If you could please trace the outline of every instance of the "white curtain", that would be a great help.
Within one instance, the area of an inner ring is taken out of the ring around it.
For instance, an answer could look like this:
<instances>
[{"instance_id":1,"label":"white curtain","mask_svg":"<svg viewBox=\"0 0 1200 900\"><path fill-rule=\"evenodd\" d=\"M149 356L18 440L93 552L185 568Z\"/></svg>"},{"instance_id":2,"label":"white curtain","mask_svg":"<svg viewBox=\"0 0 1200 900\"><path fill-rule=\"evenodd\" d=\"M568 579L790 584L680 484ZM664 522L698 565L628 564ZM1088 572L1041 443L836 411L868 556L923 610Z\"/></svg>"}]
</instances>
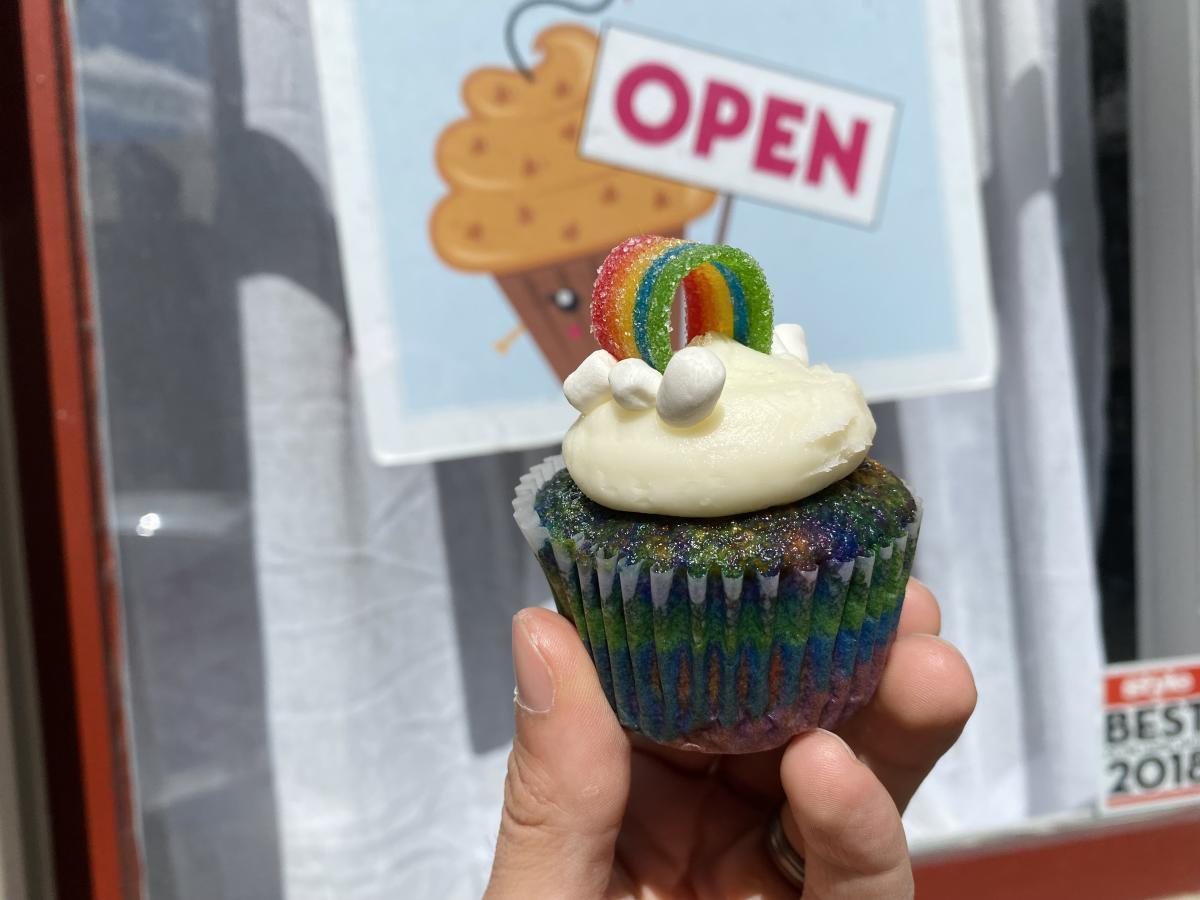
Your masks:
<instances>
[{"instance_id":1,"label":"white curtain","mask_svg":"<svg viewBox=\"0 0 1200 900\"><path fill-rule=\"evenodd\" d=\"M240 288L270 740L286 892L290 900L476 897L484 886L498 816L509 718L508 619L520 606L543 601L549 593L507 513L512 484L539 452L389 469L372 465L362 443L361 412L344 320L305 289L276 275L244 278ZM980 706L962 739L916 796L907 819L914 843L1015 822L1028 816L1084 808L1095 795L1100 644L1093 552L1103 374L1104 302L1093 191L1084 4L1049 0L988 4L963 4L1003 363L995 390L906 402L880 410L882 451L922 493L927 505L917 570L943 601L945 635L964 651L979 680ZM326 181L303 0L255 0L244 5L241 26L247 122L288 147Z\"/></svg>"}]
</instances>

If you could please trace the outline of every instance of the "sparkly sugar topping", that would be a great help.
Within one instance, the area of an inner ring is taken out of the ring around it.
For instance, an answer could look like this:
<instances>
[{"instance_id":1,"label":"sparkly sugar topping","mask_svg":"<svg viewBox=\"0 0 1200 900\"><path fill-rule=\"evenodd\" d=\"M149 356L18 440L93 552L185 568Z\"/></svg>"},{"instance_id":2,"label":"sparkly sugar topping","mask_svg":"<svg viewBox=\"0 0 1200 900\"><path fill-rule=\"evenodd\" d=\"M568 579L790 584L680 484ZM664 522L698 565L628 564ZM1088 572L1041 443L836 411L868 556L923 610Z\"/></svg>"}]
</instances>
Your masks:
<instances>
[{"instance_id":1,"label":"sparkly sugar topping","mask_svg":"<svg viewBox=\"0 0 1200 900\"><path fill-rule=\"evenodd\" d=\"M586 498L564 469L548 481L538 493L534 507L555 541L569 542L578 536L580 551L648 563L656 571L685 566L695 574L716 569L730 575L752 572L771 575L785 565L808 569L828 562L841 563L873 552L894 541L916 516L916 502L900 479L875 460L867 459L854 472L818 493L795 503L737 516L696 520L613 511Z\"/></svg>"}]
</instances>

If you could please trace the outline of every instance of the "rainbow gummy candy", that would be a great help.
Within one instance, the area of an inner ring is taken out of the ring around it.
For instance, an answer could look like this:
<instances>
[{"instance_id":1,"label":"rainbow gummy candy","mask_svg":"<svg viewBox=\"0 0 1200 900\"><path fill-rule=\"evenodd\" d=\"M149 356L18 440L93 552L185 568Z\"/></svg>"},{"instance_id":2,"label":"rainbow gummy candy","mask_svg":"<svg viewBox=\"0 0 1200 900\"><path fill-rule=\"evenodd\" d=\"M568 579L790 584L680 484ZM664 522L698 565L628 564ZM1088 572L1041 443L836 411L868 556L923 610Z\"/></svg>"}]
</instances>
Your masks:
<instances>
[{"instance_id":1,"label":"rainbow gummy candy","mask_svg":"<svg viewBox=\"0 0 1200 900\"><path fill-rule=\"evenodd\" d=\"M673 354L670 333L671 308L678 285L682 282L686 299L687 339L715 330L761 352L770 353L773 319L771 292L761 269L751 255L730 246L701 244L677 238L644 235L627 239L611 251L598 271L591 302L592 331L599 345L618 359L637 357L662 372Z\"/></svg>"}]
</instances>

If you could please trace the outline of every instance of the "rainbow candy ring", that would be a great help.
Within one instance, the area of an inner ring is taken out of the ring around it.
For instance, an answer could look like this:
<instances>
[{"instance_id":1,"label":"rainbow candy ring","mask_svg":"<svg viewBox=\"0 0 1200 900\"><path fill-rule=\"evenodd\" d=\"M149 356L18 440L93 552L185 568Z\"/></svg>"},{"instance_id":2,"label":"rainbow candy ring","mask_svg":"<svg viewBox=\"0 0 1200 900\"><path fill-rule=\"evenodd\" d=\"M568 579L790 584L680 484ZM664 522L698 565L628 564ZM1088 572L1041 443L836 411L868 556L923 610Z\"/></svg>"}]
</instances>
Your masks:
<instances>
[{"instance_id":1,"label":"rainbow candy ring","mask_svg":"<svg viewBox=\"0 0 1200 900\"><path fill-rule=\"evenodd\" d=\"M743 250L723 245L707 245L676 238L644 235L627 239L611 251L599 269L591 301L592 331L599 345L618 359L637 357L662 372L673 355L670 332L671 309L676 291L682 281L686 300L687 340L711 331L720 332L753 349L769 354L772 341L773 309L770 289L758 263Z\"/></svg>"}]
</instances>

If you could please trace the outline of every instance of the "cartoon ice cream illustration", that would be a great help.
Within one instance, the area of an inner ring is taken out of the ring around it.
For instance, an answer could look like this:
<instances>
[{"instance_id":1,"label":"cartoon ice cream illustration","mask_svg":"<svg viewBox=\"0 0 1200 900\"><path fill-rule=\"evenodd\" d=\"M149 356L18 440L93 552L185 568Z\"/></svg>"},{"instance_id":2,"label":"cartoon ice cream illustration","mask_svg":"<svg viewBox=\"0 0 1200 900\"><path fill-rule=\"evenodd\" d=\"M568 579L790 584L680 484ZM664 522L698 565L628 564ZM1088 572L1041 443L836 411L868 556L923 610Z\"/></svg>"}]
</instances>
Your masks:
<instances>
[{"instance_id":1,"label":"cartoon ice cream illustration","mask_svg":"<svg viewBox=\"0 0 1200 900\"><path fill-rule=\"evenodd\" d=\"M454 122L439 135L435 162L450 191L435 207L430 222L431 241L440 257L453 269L492 274L560 381L572 372L590 352L588 304L597 270L611 247L634 233L682 236L686 223L707 211L716 197L712 192L580 159L576 151L598 39L594 31L564 23L545 28L534 41L542 59L528 74L501 67L484 67L468 74L461 91L469 117Z\"/></svg>"}]
</instances>

